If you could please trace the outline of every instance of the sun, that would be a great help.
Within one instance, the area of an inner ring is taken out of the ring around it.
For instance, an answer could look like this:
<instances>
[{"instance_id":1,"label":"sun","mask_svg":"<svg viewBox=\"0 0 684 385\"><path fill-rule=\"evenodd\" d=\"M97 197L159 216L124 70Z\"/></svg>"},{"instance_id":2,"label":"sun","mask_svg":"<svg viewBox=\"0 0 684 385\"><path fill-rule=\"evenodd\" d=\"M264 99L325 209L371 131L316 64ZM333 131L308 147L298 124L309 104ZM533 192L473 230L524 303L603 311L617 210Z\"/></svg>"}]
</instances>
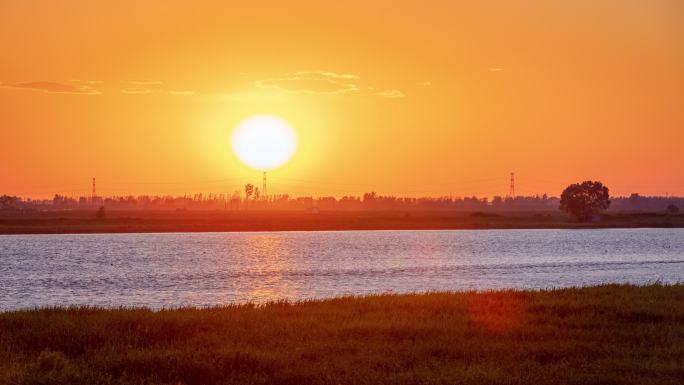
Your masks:
<instances>
[{"instance_id":1,"label":"sun","mask_svg":"<svg viewBox=\"0 0 684 385\"><path fill-rule=\"evenodd\" d=\"M245 120L238 125L233 133L231 142L233 151L240 160L248 166L261 171L269 171L282 165L290 159L296 150L298 141L295 132L287 122L275 116L267 115L258 115Z\"/></svg>"}]
</instances>

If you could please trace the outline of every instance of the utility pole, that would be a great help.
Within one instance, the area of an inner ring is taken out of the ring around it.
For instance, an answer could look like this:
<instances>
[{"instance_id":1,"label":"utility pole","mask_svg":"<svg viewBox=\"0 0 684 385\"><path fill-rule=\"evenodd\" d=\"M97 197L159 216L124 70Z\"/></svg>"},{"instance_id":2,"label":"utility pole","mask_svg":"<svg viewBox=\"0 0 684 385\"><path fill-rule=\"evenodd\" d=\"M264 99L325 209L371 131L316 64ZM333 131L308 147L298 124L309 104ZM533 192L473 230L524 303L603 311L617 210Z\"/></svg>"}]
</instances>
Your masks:
<instances>
[{"instance_id":1,"label":"utility pole","mask_svg":"<svg viewBox=\"0 0 684 385\"><path fill-rule=\"evenodd\" d=\"M91 204L95 205L96 193L96 180L94 176L92 179L92 191L91 200Z\"/></svg>"}]
</instances>

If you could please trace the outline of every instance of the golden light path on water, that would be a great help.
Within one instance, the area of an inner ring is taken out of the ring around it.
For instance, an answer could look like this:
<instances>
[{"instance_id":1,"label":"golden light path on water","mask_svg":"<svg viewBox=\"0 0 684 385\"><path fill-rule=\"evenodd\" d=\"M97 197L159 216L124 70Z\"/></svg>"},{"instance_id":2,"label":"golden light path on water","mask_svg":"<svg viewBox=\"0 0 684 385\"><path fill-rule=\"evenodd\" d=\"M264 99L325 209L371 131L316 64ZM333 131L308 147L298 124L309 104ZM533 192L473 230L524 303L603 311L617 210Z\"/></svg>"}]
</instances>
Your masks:
<instances>
[{"instance_id":1,"label":"golden light path on water","mask_svg":"<svg viewBox=\"0 0 684 385\"><path fill-rule=\"evenodd\" d=\"M245 256L247 268L258 275L260 279L254 280L246 287L248 297L252 300L260 303L282 299L296 298L296 289L289 285L287 280L283 278L283 273L291 269L292 260L291 255L294 251L288 245L288 241L280 236L272 234L256 234L248 236L235 252Z\"/></svg>"}]
</instances>

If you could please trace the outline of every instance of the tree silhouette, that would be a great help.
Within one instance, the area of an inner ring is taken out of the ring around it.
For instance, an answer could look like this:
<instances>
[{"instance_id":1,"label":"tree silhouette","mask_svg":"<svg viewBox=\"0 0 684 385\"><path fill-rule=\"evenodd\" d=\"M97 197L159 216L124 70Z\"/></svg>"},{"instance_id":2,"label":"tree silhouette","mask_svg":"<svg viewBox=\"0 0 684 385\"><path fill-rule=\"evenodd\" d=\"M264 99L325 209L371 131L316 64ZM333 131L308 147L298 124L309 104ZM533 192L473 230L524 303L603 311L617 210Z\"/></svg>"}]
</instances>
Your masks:
<instances>
[{"instance_id":1,"label":"tree silhouette","mask_svg":"<svg viewBox=\"0 0 684 385\"><path fill-rule=\"evenodd\" d=\"M580 184L573 184L569 186L562 192L560 202L560 209L576 218L580 221L587 221L600 212L606 210L610 205L609 192L608 188L598 181L585 181Z\"/></svg>"},{"instance_id":2,"label":"tree silhouette","mask_svg":"<svg viewBox=\"0 0 684 385\"><path fill-rule=\"evenodd\" d=\"M16 209L20 206L21 202L21 201L18 197L6 195L2 195L1 197L0 195L0 210L9 210Z\"/></svg>"},{"instance_id":3,"label":"tree silhouette","mask_svg":"<svg viewBox=\"0 0 684 385\"><path fill-rule=\"evenodd\" d=\"M253 185L248 183L249 184L246 184L244 189L245 193L245 199L248 200L250 199L254 191L254 187Z\"/></svg>"}]
</instances>

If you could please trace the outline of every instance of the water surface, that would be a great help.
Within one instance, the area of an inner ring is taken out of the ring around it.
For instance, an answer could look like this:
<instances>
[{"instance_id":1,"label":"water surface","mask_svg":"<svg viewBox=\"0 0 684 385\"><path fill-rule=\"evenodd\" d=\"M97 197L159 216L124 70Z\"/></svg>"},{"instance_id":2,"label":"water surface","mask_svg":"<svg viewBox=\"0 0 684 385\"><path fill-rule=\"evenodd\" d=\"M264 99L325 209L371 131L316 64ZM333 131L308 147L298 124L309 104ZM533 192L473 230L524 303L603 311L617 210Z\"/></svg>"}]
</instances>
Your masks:
<instances>
[{"instance_id":1,"label":"water surface","mask_svg":"<svg viewBox=\"0 0 684 385\"><path fill-rule=\"evenodd\" d=\"M184 306L202 306L283 299L297 300L355 294L449 290L513 288L542 288L589 285L609 282L643 284L655 282L672 283L684 281L684 229L601 229L597 230L494 230L295 232L35 235L0 235L0 310L40 306L73 305L171 307Z\"/></svg>"}]
</instances>

